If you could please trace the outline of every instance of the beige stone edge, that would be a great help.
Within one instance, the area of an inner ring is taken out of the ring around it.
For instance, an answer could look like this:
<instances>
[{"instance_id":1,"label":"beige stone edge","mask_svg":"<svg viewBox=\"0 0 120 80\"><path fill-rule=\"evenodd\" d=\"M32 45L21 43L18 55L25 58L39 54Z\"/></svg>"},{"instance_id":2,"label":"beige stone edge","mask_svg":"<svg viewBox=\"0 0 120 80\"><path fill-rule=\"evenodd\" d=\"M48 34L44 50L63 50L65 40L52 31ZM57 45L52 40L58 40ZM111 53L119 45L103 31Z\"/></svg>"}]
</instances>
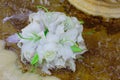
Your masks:
<instances>
[{"instance_id":1,"label":"beige stone edge","mask_svg":"<svg viewBox=\"0 0 120 80\"><path fill-rule=\"evenodd\" d=\"M87 0L68 0L70 3L78 9L86 13L96 16L100 16L108 18L120 18L120 7L118 8L110 8L96 4L88 3ZM78 5L79 5L79 6L78 7Z\"/></svg>"}]
</instances>

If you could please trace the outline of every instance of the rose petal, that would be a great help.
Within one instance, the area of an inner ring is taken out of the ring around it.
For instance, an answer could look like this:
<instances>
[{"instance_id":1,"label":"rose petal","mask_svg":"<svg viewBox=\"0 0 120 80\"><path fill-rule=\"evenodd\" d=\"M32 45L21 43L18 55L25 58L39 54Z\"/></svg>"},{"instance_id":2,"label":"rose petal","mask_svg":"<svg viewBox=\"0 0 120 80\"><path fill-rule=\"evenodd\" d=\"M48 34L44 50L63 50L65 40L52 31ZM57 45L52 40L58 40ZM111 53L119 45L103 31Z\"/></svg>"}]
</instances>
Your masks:
<instances>
[{"instance_id":1,"label":"rose petal","mask_svg":"<svg viewBox=\"0 0 120 80\"><path fill-rule=\"evenodd\" d=\"M12 43L17 43L20 39L16 33L12 35L7 38L6 41Z\"/></svg>"}]
</instances>

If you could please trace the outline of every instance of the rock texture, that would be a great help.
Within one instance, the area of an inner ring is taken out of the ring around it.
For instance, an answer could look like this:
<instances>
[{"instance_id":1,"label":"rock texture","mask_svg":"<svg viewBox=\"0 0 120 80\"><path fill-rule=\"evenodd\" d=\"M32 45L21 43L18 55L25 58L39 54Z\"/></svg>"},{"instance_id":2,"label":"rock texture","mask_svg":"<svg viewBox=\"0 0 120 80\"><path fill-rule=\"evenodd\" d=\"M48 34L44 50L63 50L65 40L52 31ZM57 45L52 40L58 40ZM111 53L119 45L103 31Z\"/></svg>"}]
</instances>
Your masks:
<instances>
[{"instance_id":1,"label":"rock texture","mask_svg":"<svg viewBox=\"0 0 120 80\"><path fill-rule=\"evenodd\" d=\"M108 18L120 18L120 0L68 0L70 3L78 9L86 13L96 16L100 16Z\"/></svg>"}]
</instances>

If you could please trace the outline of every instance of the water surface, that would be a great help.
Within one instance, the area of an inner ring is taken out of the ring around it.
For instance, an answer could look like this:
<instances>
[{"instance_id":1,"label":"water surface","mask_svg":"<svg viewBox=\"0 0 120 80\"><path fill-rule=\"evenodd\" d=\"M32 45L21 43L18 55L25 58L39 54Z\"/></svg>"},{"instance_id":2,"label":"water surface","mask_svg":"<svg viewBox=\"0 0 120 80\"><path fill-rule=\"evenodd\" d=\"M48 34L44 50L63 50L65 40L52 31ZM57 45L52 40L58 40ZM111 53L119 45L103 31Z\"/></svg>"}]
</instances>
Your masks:
<instances>
[{"instance_id":1,"label":"water surface","mask_svg":"<svg viewBox=\"0 0 120 80\"><path fill-rule=\"evenodd\" d=\"M78 18L80 20L84 20L85 24L84 25L84 30L83 35L86 45L88 49L88 53L87 51L83 56L84 57L81 61L81 59L76 60L76 68L77 68L76 72L72 72L69 70L68 69L52 70L53 74L53 76L59 77L62 80L120 80L120 19L106 19L101 17L97 17L86 14L76 9L67 2L67 0L64 1L63 3L62 0L50 0L50 5L48 5L42 4L50 11L56 11L63 12L70 16L74 16ZM17 19L13 19L3 24L2 21L4 17L13 15L17 15L21 13L26 13L26 15L29 11L33 11L35 12L37 11L36 6L40 4L39 1L40 0L34 0L37 1L33 3L29 0L1 0L0 3L0 39L5 39L10 35L18 31L20 31L20 29L24 27L28 24L27 19L28 18L20 17L23 19L15 18ZM19 59L19 50L15 45L11 44L8 44L7 43L6 48L15 51L17 54ZM21 69L26 72L30 70L30 67L22 65L25 69ZM40 73L39 70L35 73Z\"/></svg>"}]
</instances>

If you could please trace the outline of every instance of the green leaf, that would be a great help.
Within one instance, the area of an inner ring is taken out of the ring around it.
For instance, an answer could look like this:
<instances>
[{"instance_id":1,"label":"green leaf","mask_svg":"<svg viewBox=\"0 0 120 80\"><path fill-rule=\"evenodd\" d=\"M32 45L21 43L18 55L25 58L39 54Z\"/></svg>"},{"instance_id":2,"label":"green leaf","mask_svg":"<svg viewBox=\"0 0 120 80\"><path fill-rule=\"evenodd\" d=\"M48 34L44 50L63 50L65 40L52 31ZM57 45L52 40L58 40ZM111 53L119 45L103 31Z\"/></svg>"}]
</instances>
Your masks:
<instances>
[{"instance_id":1,"label":"green leaf","mask_svg":"<svg viewBox=\"0 0 120 80\"><path fill-rule=\"evenodd\" d=\"M34 64L36 65L32 65L30 69L30 72L34 73L35 71L36 73L36 69L38 66L38 64Z\"/></svg>"},{"instance_id":2,"label":"green leaf","mask_svg":"<svg viewBox=\"0 0 120 80\"><path fill-rule=\"evenodd\" d=\"M49 12L48 9L43 6L37 6L37 8L42 8L43 9L47 12Z\"/></svg>"},{"instance_id":3,"label":"green leaf","mask_svg":"<svg viewBox=\"0 0 120 80\"><path fill-rule=\"evenodd\" d=\"M36 52L33 58L32 57L31 63L32 65L36 64L39 60L39 57L37 53Z\"/></svg>"},{"instance_id":4,"label":"green leaf","mask_svg":"<svg viewBox=\"0 0 120 80\"><path fill-rule=\"evenodd\" d=\"M41 37L34 33L32 33L34 37L26 38L21 35L21 33L17 33L18 35L21 39L30 40L34 40L34 42L35 42L41 39Z\"/></svg>"},{"instance_id":5,"label":"green leaf","mask_svg":"<svg viewBox=\"0 0 120 80\"><path fill-rule=\"evenodd\" d=\"M93 30L91 30L87 32L83 32L83 34L91 35L95 33L97 31Z\"/></svg>"},{"instance_id":6,"label":"green leaf","mask_svg":"<svg viewBox=\"0 0 120 80\"><path fill-rule=\"evenodd\" d=\"M44 32L45 36L46 36L49 31L48 28L47 29L46 27Z\"/></svg>"},{"instance_id":7,"label":"green leaf","mask_svg":"<svg viewBox=\"0 0 120 80\"><path fill-rule=\"evenodd\" d=\"M72 46L71 47L72 51L75 52L81 52L83 50L80 48L78 47L80 46L74 45Z\"/></svg>"},{"instance_id":8,"label":"green leaf","mask_svg":"<svg viewBox=\"0 0 120 80\"><path fill-rule=\"evenodd\" d=\"M33 40L34 38L34 42L35 42L41 39L41 37L34 33L32 33L34 36Z\"/></svg>"},{"instance_id":9,"label":"green leaf","mask_svg":"<svg viewBox=\"0 0 120 80\"><path fill-rule=\"evenodd\" d=\"M21 39L32 40L34 39L32 38L25 38L20 34L22 33L17 33L17 34Z\"/></svg>"},{"instance_id":10,"label":"green leaf","mask_svg":"<svg viewBox=\"0 0 120 80\"><path fill-rule=\"evenodd\" d=\"M80 22L79 20L80 24L84 24L84 21L80 20Z\"/></svg>"}]
</instances>

